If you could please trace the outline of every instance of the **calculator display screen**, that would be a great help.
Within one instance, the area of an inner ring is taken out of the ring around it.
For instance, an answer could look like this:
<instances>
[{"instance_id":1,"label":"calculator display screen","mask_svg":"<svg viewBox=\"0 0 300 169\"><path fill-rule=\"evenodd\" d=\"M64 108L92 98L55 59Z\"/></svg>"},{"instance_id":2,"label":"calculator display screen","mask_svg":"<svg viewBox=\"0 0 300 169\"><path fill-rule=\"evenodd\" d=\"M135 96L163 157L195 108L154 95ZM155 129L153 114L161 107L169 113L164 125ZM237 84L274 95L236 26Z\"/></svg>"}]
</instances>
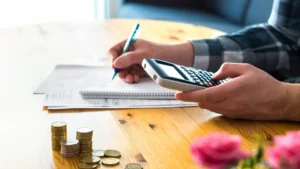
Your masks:
<instances>
[{"instance_id":1,"label":"calculator display screen","mask_svg":"<svg viewBox=\"0 0 300 169\"><path fill-rule=\"evenodd\" d=\"M172 77L180 79L185 80L185 78L181 76L179 72L172 66L163 64L159 64L160 66L169 77Z\"/></svg>"}]
</instances>

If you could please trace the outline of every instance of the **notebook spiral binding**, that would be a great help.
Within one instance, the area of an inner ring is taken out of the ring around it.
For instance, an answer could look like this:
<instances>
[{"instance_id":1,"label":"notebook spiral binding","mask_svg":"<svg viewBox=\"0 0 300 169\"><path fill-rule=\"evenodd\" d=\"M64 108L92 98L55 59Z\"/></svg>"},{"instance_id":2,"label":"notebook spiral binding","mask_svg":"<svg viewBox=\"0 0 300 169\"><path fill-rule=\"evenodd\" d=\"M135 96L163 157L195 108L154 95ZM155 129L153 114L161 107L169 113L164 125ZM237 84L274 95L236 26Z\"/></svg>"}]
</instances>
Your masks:
<instances>
[{"instance_id":1,"label":"notebook spiral binding","mask_svg":"<svg viewBox=\"0 0 300 169\"><path fill-rule=\"evenodd\" d=\"M135 92L114 91L80 91L80 93L83 99L125 99L140 100L144 99L149 100L173 100L175 99L174 96L175 93L164 93L150 92L144 93L146 92L141 93Z\"/></svg>"}]
</instances>

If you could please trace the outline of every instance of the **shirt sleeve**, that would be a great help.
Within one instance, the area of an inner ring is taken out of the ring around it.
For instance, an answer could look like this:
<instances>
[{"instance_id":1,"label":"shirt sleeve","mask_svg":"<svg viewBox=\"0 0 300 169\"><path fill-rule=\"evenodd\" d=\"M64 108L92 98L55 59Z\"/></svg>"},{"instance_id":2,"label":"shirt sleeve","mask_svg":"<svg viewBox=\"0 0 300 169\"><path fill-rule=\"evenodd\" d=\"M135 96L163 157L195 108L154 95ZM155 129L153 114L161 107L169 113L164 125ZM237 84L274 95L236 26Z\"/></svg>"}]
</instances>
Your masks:
<instances>
[{"instance_id":1,"label":"shirt sleeve","mask_svg":"<svg viewBox=\"0 0 300 169\"><path fill-rule=\"evenodd\" d=\"M285 70L292 74L300 75L300 54L299 45L300 32L298 26L300 29L300 12L298 18L293 22L290 21L294 18L283 17L285 12L291 10L286 8L293 8L300 7L300 0L293 1L291 0L274 0L273 9L271 16L268 23L250 26L231 34L225 35L212 39L202 39L190 40L194 47L194 53L195 53L193 66L196 68L212 71L217 71L224 62L247 63L251 64L267 72L273 72ZM290 4L295 1L299 4ZM291 17L291 14L287 15ZM299 20L299 23L295 22ZM287 23L293 23L290 25Z\"/></svg>"}]
</instances>

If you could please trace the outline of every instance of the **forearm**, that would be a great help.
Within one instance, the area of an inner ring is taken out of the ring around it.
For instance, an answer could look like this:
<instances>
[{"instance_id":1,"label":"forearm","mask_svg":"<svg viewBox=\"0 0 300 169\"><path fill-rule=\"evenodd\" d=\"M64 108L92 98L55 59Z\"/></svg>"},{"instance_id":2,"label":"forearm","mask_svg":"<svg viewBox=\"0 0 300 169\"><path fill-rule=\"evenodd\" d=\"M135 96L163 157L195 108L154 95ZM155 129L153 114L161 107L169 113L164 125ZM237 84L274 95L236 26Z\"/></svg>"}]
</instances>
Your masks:
<instances>
[{"instance_id":1,"label":"forearm","mask_svg":"<svg viewBox=\"0 0 300 169\"><path fill-rule=\"evenodd\" d=\"M258 26L254 26L250 28L245 29L233 34L228 35L220 36L214 39L206 39L192 40L193 46L194 44L195 57L193 66L197 68L212 71L217 71L224 62L247 63L251 64L267 72L274 72L278 71L285 70L291 71L290 67L296 61L300 65L300 59L293 59L293 63L291 59L291 51L292 47L295 43L291 41L271 26L269 25L260 25Z\"/></svg>"},{"instance_id":2,"label":"forearm","mask_svg":"<svg viewBox=\"0 0 300 169\"><path fill-rule=\"evenodd\" d=\"M293 84L285 83L284 85L286 89L285 96L286 102L284 102L284 108L282 113L286 114L287 119L286 120L296 121L300 121L300 84Z\"/></svg>"},{"instance_id":3,"label":"forearm","mask_svg":"<svg viewBox=\"0 0 300 169\"><path fill-rule=\"evenodd\" d=\"M193 45L189 42L182 42L184 43L172 44L162 44L160 45L160 49L156 50L156 53L153 55L157 56L158 59L164 60L181 65L187 66L190 67L193 65L194 57L194 52Z\"/></svg>"}]
</instances>

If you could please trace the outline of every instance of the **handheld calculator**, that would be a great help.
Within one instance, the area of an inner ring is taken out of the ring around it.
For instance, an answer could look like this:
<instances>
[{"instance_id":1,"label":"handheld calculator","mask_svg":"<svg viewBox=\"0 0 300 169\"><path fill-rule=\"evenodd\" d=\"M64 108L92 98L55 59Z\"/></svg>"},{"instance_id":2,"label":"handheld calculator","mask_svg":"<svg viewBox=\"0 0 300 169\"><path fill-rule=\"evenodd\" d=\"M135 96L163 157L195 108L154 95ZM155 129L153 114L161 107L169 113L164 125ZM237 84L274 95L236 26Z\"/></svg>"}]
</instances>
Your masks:
<instances>
[{"instance_id":1,"label":"handheld calculator","mask_svg":"<svg viewBox=\"0 0 300 169\"><path fill-rule=\"evenodd\" d=\"M180 65L161 60L155 59L151 59L147 58L142 61L142 66L149 76L158 84L163 87L175 90L184 91L200 90L203 89L219 85L226 82L231 79L229 78L224 80L220 80L216 81L211 79L212 74L214 73L203 70L199 70L191 67L187 67Z\"/></svg>"}]
</instances>

